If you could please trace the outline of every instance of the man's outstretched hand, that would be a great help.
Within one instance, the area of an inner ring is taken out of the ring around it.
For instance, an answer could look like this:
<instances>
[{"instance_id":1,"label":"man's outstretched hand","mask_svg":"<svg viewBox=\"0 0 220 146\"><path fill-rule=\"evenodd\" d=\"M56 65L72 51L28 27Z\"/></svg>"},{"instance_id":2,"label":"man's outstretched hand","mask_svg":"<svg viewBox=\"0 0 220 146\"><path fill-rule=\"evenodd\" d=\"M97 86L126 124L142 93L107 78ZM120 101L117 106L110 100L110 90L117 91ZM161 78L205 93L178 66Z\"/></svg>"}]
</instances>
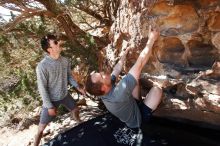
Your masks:
<instances>
[{"instance_id":1,"label":"man's outstretched hand","mask_svg":"<svg viewBox=\"0 0 220 146\"><path fill-rule=\"evenodd\" d=\"M155 27L154 29L150 24L149 28L148 39L154 41L156 41L159 36L160 32L159 34L159 29Z\"/></svg>"}]
</instances>

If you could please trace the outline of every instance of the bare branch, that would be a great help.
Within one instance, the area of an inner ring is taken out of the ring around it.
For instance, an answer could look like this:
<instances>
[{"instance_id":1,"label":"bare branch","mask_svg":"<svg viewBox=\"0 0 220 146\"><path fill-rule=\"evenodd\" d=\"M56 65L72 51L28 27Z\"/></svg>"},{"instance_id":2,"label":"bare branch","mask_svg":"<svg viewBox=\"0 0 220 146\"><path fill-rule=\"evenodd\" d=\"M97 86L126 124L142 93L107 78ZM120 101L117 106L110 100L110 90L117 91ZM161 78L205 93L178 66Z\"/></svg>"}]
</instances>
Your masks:
<instances>
[{"instance_id":1,"label":"bare branch","mask_svg":"<svg viewBox=\"0 0 220 146\"><path fill-rule=\"evenodd\" d=\"M20 0L1 0L0 5L12 4L16 6L22 5L22 1Z\"/></svg>"},{"instance_id":2,"label":"bare branch","mask_svg":"<svg viewBox=\"0 0 220 146\"><path fill-rule=\"evenodd\" d=\"M23 12L21 11L23 10L15 7L9 6L4 6L6 5L2 6L3 7L6 9L19 12Z\"/></svg>"},{"instance_id":3,"label":"bare branch","mask_svg":"<svg viewBox=\"0 0 220 146\"><path fill-rule=\"evenodd\" d=\"M25 3L25 4L22 2L10 0L6 2L5 1L1 2L0 5L5 8L13 11L22 12L24 11L33 12L37 10L41 10L40 9L35 7L35 8L30 6L29 3ZM14 5L9 5L9 4L13 4ZM28 8L29 7L31 8Z\"/></svg>"},{"instance_id":4,"label":"bare branch","mask_svg":"<svg viewBox=\"0 0 220 146\"><path fill-rule=\"evenodd\" d=\"M31 2L33 3L26 3L26 7L33 9L40 9L44 8L45 10L45 6L42 4L36 1Z\"/></svg>"},{"instance_id":5,"label":"bare branch","mask_svg":"<svg viewBox=\"0 0 220 146\"><path fill-rule=\"evenodd\" d=\"M92 10L87 7L82 6L84 5L79 5L75 6L74 4L74 7L82 11L83 11L97 19L102 23L105 23L107 25L111 25L112 22L109 20L105 18L104 18L99 14L97 14L97 12Z\"/></svg>"},{"instance_id":6,"label":"bare branch","mask_svg":"<svg viewBox=\"0 0 220 146\"><path fill-rule=\"evenodd\" d=\"M45 8L52 13L56 14L54 15L60 15L58 14L62 13L62 11L60 7L58 6L56 1L54 0L35 0L38 2L42 4L42 6L43 4Z\"/></svg>"},{"instance_id":7,"label":"bare branch","mask_svg":"<svg viewBox=\"0 0 220 146\"><path fill-rule=\"evenodd\" d=\"M91 30L95 30L99 28L104 28L106 26L104 25L99 25L101 26L92 27L88 29L85 30L86 32Z\"/></svg>"},{"instance_id":8,"label":"bare branch","mask_svg":"<svg viewBox=\"0 0 220 146\"><path fill-rule=\"evenodd\" d=\"M91 26L90 23L89 24L83 16L80 17L85 21L79 23L85 23L86 24L91 28L93 28L92 24Z\"/></svg>"},{"instance_id":9,"label":"bare branch","mask_svg":"<svg viewBox=\"0 0 220 146\"><path fill-rule=\"evenodd\" d=\"M7 32L11 30L13 28L18 24L22 22L24 20L28 18L30 18L34 16L38 16L45 15L49 17L55 17L51 12L44 10L40 10L42 11L37 11L29 13L30 12L25 12L18 16L18 18L17 16L13 22L9 23L5 26L5 31Z\"/></svg>"}]
</instances>

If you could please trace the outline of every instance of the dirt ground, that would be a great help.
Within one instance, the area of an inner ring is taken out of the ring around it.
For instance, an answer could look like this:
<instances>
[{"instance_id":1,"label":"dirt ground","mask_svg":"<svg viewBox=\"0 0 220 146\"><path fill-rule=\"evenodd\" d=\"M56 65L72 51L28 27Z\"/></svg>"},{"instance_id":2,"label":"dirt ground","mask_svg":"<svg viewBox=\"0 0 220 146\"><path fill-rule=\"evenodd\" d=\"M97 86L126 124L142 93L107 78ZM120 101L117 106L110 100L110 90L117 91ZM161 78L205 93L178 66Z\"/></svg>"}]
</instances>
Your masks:
<instances>
[{"instance_id":1,"label":"dirt ground","mask_svg":"<svg viewBox=\"0 0 220 146\"><path fill-rule=\"evenodd\" d=\"M1 138L0 139L0 146L32 146L33 144L34 138L38 128L38 122L35 121L37 120L32 120L33 122L31 123L29 122L28 126L23 126L25 127L21 128L21 124L19 125L13 125L1 128L0 131ZM41 140L41 145L53 138L61 132L63 132L69 129L78 125L75 121L70 118L70 114L66 112L66 114L58 116L55 120L48 125L44 132L43 137ZM91 100L86 99L82 105L78 107L80 107L80 116L82 121L84 122L88 120L96 117L99 115L103 114L103 111L99 109L98 104L95 102ZM32 117L38 120L39 122L39 115L36 117ZM32 114L35 115L40 113L38 109L38 113ZM39 110L41 107L38 107Z\"/></svg>"}]
</instances>

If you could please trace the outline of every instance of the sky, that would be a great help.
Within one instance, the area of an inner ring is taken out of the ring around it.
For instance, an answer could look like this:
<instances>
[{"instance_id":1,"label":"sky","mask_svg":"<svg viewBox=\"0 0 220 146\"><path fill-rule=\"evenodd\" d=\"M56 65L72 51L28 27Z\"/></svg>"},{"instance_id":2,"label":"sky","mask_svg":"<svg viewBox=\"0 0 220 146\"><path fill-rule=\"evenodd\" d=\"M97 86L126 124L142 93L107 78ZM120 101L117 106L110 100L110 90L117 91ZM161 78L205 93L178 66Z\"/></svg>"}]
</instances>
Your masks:
<instances>
[{"instance_id":1,"label":"sky","mask_svg":"<svg viewBox=\"0 0 220 146\"><path fill-rule=\"evenodd\" d=\"M1 16L7 21L9 21L11 17L10 10L7 9L1 6L0 7L0 16ZM15 14L18 12L13 12Z\"/></svg>"},{"instance_id":2,"label":"sky","mask_svg":"<svg viewBox=\"0 0 220 146\"><path fill-rule=\"evenodd\" d=\"M10 11L9 10L4 8L1 6L0 7L0 16L2 16L7 22L9 20L11 16L10 15Z\"/></svg>"},{"instance_id":3,"label":"sky","mask_svg":"<svg viewBox=\"0 0 220 146\"><path fill-rule=\"evenodd\" d=\"M11 11L1 6L0 7L0 16L1 16L7 21L9 21L11 17L10 12ZM32 2L34 3L30 3L30 5L37 6L35 5L39 6L43 6L43 5L37 2ZM13 11L13 15L14 13L15 15L20 13ZM59 0L59 2L63 3L65 0Z\"/></svg>"}]
</instances>

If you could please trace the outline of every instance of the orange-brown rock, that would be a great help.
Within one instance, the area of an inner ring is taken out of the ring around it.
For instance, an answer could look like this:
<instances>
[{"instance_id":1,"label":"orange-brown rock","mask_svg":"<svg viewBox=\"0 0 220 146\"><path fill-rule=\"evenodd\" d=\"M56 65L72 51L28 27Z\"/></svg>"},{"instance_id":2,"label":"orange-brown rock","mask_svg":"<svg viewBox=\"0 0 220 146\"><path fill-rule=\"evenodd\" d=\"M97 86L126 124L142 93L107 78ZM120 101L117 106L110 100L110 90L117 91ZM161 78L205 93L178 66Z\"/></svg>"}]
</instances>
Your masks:
<instances>
[{"instance_id":1,"label":"orange-brown rock","mask_svg":"<svg viewBox=\"0 0 220 146\"><path fill-rule=\"evenodd\" d=\"M168 3L166 2L162 2L155 4L151 11L151 15L168 15L172 9L172 6L168 5Z\"/></svg>"},{"instance_id":2,"label":"orange-brown rock","mask_svg":"<svg viewBox=\"0 0 220 146\"><path fill-rule=\"evenodd\" d=\"M220 31L220 13L219 12L217 13L216 11L214 14L213 12L208 22L208 26L209 30L214 31Z\"/></svg>"},{"instance_id":3,"label":"orange-brown rock","mask_svg":"<svg viewBox=\"0 0 220 146\"><path fill-rule=\"evenodd\" d=\"M220 62L215 62L212 67L212 69L207 70L204 72L202 72L201 77L209 78L213 79L220 80ZM220 91L220 88L219 89Z\"/></svg>"},{"instance_id":4,"label":"orange-brown rock","mask_svg":"<svg viewBox=\"0 0 220 146\"><path fill-rule=\"evenodd\" d=\"M183 58L183 54L185 50L185 49L182 43L178 38L174 37L166 37L168 38L164 38L158 45L161 47L157 50L156 54L158 59L161 63L166 63L178 65L185 66L186 64Z\"/></svg>"},{"instance_id":5,"label":"orange-brown rock","mask_svg":"<svg viewBox=\"0 0 220 146\"><path fill-rule=\"evenodd\" d=\"M202 8L205 8L218 5L219 4L219 0L199 0L199 3Z\"/></svg>"},{"instance_id":6,"label":"orange-brown rock","mask_svg":"<svg viewBox=\"0 0 220 146\"><path fill-rule=\"evenodd\" d=\"M218 61L219 62L215 62L212 67L213 73L214 75L212 76L219 78L220 80L220 62ZM220 90L220 89L219 88L219 90Z\"/></svg>"},{"instance_id":7,"label":"orange-brown rock","mask_svg":"<svg viewBox=\"0 0 220 146\"><path fill-rule=\"evenodd\" d=\"M212 38L212 44L217 48L219 53L220 53L220 32L216 33Z\"/></svg>"},{"instance_id":8,"label":"orange-brown rock","mask_svg":"<svg viewBox=\"0 0 220 146\"><path fill-rule=\"evenodd\" d=\"M205 44L199 41L195 40L190 40L187 44L188 47L190 52L190 56L188 56L188 60L189 66L196 67L211 67L214 62L216 58L216 50L209 44Z\"/></svg>"},{"instance_id":9,"label":"orange-brown rock","mask_svg":"<svg viewBox=\"0 0 220 146\"><path fill-rule=\"evenodd\" d=\"M127 55L126 67L125 72L129 71L130 67L135 63L141 51L145 46L148 39L148 31L149 25L158 26L161 34L154 46L150 59L142 71L143 75L148 74L149 76L141 78L142 87L146 94L152 85L152 82L147 82L150 80L159 84L162 85L164 93L164 99L161 105L165 108L158 108L159 116L172 116L176 118L180 118L189 119L197 121L208 122L213 124L220 125L220 109L219 105L220 101L220 88L219 81L220 71L219 67L220 55L220 16L219 12L220 2L219 0L176 0L172 1L164 0L153 0L147 1L148 5L145 5L146 0L133 0L128 2L126 1L121 1L120 7L110 33L112 37L111 39L112 43L107 48L111 50L111 58L115 61L121 49L121 42L127 41L130 47L135 48ZM199 72L205 72L204 76L200 76ZM204 110L209 111L205 113ZM123 36L118 36L119 34Z\"/></svg>"},{"instance_id":10,"label":"orange-brown rock","mask_svg":"<svg viewBox=\"0 0 220 146\"><path fill-rule=\"evenodd\" d=\"M197 30L199 26L199 18L195 10L192 6L188 5L176 5L171 11L168 16L160 19L158 19L158 25L160 26L161 34L166 36L177 35L183 34L191 32L191 33Z\"/></svg>"}]
</instances>

